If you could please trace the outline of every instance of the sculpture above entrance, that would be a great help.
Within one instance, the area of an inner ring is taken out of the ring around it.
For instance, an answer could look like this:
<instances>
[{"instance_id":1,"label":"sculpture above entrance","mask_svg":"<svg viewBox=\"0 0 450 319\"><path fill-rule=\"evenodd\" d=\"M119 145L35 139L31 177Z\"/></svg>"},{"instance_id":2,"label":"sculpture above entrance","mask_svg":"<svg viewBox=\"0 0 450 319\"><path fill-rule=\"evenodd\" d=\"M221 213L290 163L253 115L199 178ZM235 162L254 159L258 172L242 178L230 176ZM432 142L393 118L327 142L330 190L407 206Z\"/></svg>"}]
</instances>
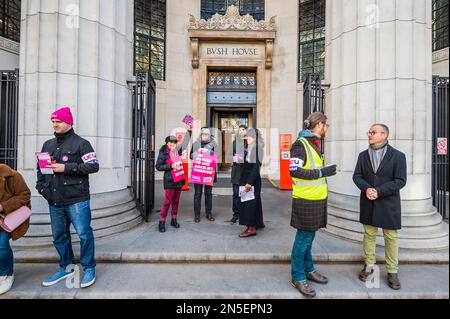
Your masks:
<instances>
[{"instance_id":1,"label":"sculpture above entrance","mask_svg":"<svg viewBox=\"0 0 450 319\"><path fill-rule=\"evenodd\" d=\"M203 30L226 31L276 31L275 16L274 16L267 20L256 21L253 17L248 14L243 16L240 15L238 8L233 5L228 7L225 15L215 14L208 20L201 19L197 19L192 15L190 14L188 30Z\"/></svg>"},{"instance_id":2,"label":"sculpture above entrance","mask_svg":"<svg viewBox=\"0 0 450 319\"><path fill-rule=\"evenodd\" d=\"M229 45L206 47L204 55L212 57L228 56L228 58L251 57L259 58L262 55L265 60L265 69L271 69L272 63L273 46L276 33L275 15L268 20L257 21L250 15L241 16L238 9L234 5L230 5L224 15L215 14L209 20L197 19L192 15L190 15L188 26L189 36L191 41L192 57L192 67L195 69L200 67L200 42L207 43L207 42L224 43L228 41ZM255 48L254 44L260 43L263 42L264 46L261 51ZM241 44L236 46L231 44L236 42Z\"/></svg>"}]
</instances>

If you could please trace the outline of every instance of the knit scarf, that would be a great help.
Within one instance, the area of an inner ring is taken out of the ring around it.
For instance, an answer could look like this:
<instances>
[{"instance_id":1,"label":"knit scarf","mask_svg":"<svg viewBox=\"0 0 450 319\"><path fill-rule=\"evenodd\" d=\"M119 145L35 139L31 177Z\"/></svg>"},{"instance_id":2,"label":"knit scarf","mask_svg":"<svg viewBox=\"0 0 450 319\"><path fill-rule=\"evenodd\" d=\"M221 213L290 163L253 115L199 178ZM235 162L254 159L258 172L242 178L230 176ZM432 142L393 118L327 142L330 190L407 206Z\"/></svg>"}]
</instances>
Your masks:
<instances>
[{"instance_id":1,"label":"knit scarf","mask_svg":"<svg viewBox=\"0 0 450 319\"><path fill-rule=\"evenodd\" d=\"M369 147L368 151L373 170L376 173L386 153L388 142L388 140L384 141L384 142L376 144L370 144Z\"/></svg>"}]
</instances>

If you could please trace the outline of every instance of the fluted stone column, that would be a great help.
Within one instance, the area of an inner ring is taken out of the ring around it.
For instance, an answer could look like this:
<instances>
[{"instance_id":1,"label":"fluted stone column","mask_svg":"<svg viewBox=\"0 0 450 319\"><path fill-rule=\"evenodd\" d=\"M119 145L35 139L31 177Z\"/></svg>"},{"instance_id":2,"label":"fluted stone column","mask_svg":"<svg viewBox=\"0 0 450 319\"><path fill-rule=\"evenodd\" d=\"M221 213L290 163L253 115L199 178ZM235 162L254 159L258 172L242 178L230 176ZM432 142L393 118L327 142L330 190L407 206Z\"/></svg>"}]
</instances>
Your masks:
<instances>
[{"instance_id":1,"label":"fluted stone column","mask_svg":"<svg viewBox=\"0 0 450 319\"><path fill-rule=\"evenodd\" d=\"M359 222L359 191L353 183L352 176L358 153L368 147L366 132L373 123L379 122L387 124L391 130L390 144L406 154L408 171L407 186L401 191L403 228L399 234L399 246L405 248L421 248L434 249L448 247L448 224L444 223L431 202L431 151L432 117L431 2L427 0L327 0L326 45L326 82L331 84L326 96L326 111L331 125L326 143L326 161L338 164L338 175L329 179L329 224L327 231L333 234L358 241L362 241L362 226ZM379 245L384 243L380 231L378 238Z\"/></svg>"},{"instance_id":2,"label":"fluted stone column","mask_svg":"<svg viewBox=\"0 0 450 319\"><path fill-rule=\"evenodd\" d=\"M128 189L130 172L131 93L125 82L133 77L133 56L134 0L22 0L21 44L20 65L19 150L18 168L33 191L32 205L34 214L31 220L31 228L26 237L17 244L36 245L51 243L51 231L47 203L34 189L36 177L34 152L40 150L44 141L53 137L50 115L57 107L71 106L74 116L74 130L80 135L90 141L96 151L101 168L99 173L90 176L93 214L93 225L95 237L106 236L132 227L141 221Z\"/></svg>"}]
</instances>

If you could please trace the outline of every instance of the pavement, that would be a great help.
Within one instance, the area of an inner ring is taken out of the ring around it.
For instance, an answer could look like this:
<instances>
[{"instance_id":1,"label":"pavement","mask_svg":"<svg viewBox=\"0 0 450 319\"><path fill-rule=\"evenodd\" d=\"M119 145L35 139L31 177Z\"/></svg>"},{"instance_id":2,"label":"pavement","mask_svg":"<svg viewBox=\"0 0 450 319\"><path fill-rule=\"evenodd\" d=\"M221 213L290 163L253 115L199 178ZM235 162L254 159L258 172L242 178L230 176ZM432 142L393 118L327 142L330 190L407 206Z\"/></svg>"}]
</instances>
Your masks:
<instances>
[{"instance_id":1,"label":"pavement","mask_svg":"<svg viewBox=\"0 0 450 319\"><path fill-rule=\"evenodd\" d=\"M68 289L64 283L48 288L41 287L39 282L57 270L58 257L53 246L39 249L14 248L16 281L11 291L0 298L299 298L303 297L290 284L290 257L295 231L290 225L291 192L275 189L270 181L264 179L262 194L265 227L254 237L243 239L237 236L246 227L225 221L231 219L231 186L229 179L221 178L213 191L213 214L217 220L213 222L206 220L203 206L201 223L193 223L193 188L182 193L178 218L181 228L175 229L167 222L165 233L158 233L159 212L153 212L148 223L144 223L132 230L96 241L97 283L90 289ZM319 270L331 279L327 286L315 285L319 298L449 298L449 250L427 251L400 249L400 277L403 287L397 292L387 287L383 247L377 247L377 259L380 266L380 288L368 288L356 278L363 261L361 244L340 239L319 230L313 246L313 257ZM159 210L163 195L161 181L157 181L155 210ZM79 244L74 244L75 255L79 256Z\"/></svg>"}]
</instances>

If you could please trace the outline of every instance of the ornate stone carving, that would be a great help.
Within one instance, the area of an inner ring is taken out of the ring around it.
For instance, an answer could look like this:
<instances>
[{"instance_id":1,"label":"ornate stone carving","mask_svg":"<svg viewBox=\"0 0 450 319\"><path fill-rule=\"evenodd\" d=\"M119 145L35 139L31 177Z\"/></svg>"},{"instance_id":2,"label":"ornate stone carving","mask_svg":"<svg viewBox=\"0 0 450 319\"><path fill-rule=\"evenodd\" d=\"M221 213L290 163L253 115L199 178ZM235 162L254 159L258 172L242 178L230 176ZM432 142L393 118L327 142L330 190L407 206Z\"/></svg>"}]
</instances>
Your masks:
<instances>
[{"instance_id":1,"label":"ornate stone carving","mask_svg":"<svg viewBox=\"0 0 450 319\"><path fill-rule=\"evenodd\" d=\"M442 61L450 59L449 58L449 47L433 52L433 63L437 63Z\"/></svg>"},{"instance_id":2,"label":"ornate stone carving","mask_svg":"<svg viewBox=\"0 0 450 319\"><path fill-rule=\"evenodd\" d=\"M0 36L0 49L2 49L18 55L20 50L20 46L19 43L16 42Z\"/></svg>"},{"instance_id":3,"label":"ornate stone carving","mask_svg":"<svg viewBox=\"0 0 450 319\"><path fill-rule=\"evenodd\" d=\"M197 38L192 38L191 41L191 47L193 56L192 61L192 67L194 68L198 68L199 66L199 39Z\"/></svg>"},{"instance_id":4,"label":"ornate stone carving","mask_svg":"<svg viewBox=\"0 0 450 319\"><path fill-rule=\"evenodd\" d=\"M265 63L266 69L271 69L272 67L272 63L273 49L274 41L271 39L267 39L266 42L266 61Z\"/></svg>"},{"instance_id":5,"label":"ornate stone carving","mask_svg":"<svg viewBox=\"0 0 450 319\"><path fill-rule=\"evenodd\" d=\"M244 16L241 16L237 7L231 5L226 11L225 15L220 15L217 13L207 20L202 19L198 20L192 15L190 15L188 29L191 30L201 30L224 31L276 31L275 15L268 20L256 21L253 17L248 14Z\"/></svg>"}]
</instances>

